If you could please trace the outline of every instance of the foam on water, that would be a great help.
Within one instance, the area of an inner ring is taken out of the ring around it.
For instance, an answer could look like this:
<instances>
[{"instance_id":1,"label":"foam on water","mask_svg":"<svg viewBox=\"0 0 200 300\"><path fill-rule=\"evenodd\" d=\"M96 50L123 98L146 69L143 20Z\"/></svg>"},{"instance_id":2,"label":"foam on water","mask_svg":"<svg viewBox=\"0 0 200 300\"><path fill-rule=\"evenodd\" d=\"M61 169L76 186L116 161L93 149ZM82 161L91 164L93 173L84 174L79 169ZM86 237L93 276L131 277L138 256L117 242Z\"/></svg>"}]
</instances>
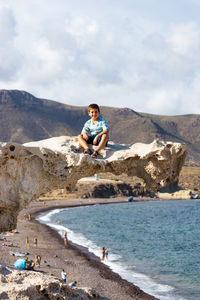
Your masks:
<instances>
[{"instance_id":1,"label":"foam on water","mask_svg":"<svg viewBox=\"0 0 200 300\"><path fill-rule=\"evenodd\" d=\"M174 287L164 284L157 283L156 281L144 274L138 272L134 270L134 266L129 266L123 262L123 258L119 255L113 253L109 253L109 259L101 262L110 267L110 269L117 273L124 279L140 287L144 291L154 296L159 298L161 300L187 300L181 296L173 295ZM76 244L84 247L88 249L88 251L94 254L98 257L101 252L101 248L92 241L88 239L81 233L76 233L65 226L51 222L51 216L55 215L64 210L69 210L67 209L58 209L50 211L49 212L40 214L36 219L40 222L45 224L54 229L63 237L65 231L67 231L68 240L69 240Z\"/></svg>"},{"instance_id":2,"label":"foam on water","mask_svg":"<svg viewBox=\"0 0 200 300\"><path fill-rule=\"evenodd\" d=\"M49 212L41 213L37 218L36 216L36 220L40 221L42 223L50 222L51 218L51 216L52 216L59 213L61 210L62 209L54 209L56 210L47 211Z\"/></svg>"}]
</instances>

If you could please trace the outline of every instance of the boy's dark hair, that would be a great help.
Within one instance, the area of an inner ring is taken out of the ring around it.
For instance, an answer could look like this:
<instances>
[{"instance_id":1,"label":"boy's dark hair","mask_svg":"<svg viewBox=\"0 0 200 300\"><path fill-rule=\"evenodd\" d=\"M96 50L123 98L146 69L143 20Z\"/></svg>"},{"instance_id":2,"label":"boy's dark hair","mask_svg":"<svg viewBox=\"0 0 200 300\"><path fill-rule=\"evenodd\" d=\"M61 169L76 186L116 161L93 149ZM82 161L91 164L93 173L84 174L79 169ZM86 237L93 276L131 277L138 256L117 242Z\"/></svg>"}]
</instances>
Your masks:
<instances>
[{"instance_id":1,"label":"boy's dark hair","mask_svg":"<svg viewBox=\"0 0 200 300\"><path fill-rule=\"evenodd\" d=\"M88 111L90 111L90 109L97 109L100 113L100 109L98 105L96 104L90 104L88 107Z\"/></svg>"}]
</instances>

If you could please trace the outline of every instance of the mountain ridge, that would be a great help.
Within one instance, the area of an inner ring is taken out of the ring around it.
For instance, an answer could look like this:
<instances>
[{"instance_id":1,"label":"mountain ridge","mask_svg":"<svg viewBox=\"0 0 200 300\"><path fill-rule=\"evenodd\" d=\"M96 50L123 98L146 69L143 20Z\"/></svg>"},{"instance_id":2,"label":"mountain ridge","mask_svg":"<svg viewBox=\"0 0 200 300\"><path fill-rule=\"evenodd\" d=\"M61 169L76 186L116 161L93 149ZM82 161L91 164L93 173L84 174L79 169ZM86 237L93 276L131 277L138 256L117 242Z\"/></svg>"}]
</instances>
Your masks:
<instances>
[{"instance_id":1,"label":"mountain ridge","mask_svg":"<svg viewBox=\"0 0 200 300\"><path fill-rule=\"evenodd\" d=\"M39 140L62 135L79 135L85 121L89 118L86 106L74 106L60 103L56 101L36 97L26 91L12 90L5 90L0 90L0 117L1 121L0 132L0 140L3 142L14 141L12 142L22 143ZM196 114L181 115L175 116L156 115L145 113L137 112L129 108L123 108L109 107L101 106L101 113L107 121L110 128L110 139L118 143L134 143L138 142L149 143L156 139L169 140L175 142L186 143L188 149L187 164L193 165L200 165L200 115Z\"/></svg>"}]
</instances>

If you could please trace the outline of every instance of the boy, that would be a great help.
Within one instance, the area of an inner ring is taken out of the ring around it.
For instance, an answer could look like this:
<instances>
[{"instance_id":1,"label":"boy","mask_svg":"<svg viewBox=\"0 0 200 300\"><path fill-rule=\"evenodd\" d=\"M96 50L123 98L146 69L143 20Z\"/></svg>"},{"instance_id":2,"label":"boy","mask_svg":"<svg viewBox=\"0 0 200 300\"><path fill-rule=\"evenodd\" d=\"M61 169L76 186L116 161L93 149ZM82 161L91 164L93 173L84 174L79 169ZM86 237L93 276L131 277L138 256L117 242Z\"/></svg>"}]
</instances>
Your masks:
<instances>
[{"instance_id":1,"label":"boy","mask_svg":"<svg viewBox=\"0 0 200 300\"><path fill-rule=\"evenodd\" d=\"M97 158L98 154L99 151L104 148L108 141L108 135L109 129L107 123L100 115L100 109L98 105L96 104L90 104L88 108L88 113L91 118L91 119L86 122L83 128L81 133L78 137L79 142L80 144L84 149L84 153L89 155L93 158ZM93 153L89 147L88 144L92 144L97 146Z\"/></svg>"}]
</instances>

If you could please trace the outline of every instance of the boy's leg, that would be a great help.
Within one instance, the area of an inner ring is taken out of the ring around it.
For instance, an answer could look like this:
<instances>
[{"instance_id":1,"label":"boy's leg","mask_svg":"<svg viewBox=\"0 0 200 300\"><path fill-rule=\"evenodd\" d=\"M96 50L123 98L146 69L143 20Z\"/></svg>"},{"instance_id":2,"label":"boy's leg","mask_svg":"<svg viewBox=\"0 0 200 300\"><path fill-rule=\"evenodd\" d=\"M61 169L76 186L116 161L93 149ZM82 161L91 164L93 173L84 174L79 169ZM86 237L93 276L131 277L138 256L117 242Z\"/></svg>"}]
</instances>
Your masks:
<instances>
[{"instance_id":1,"label":"boy's leg","mask_svg":"<svg viewBox=\"0 0 200 300\"><path fill-rule=\"evenodd\" d=\"M84 150L87 150L89 147L87 143L87 141L89 138L87 134L85 133L81 134L78 136L78 139L79 143Z\"/></svg>"},{"instance_id":2,"label":"boy's leg","mask_svg":"<svg viewBox=\"0 0 200 300\"><path fill-rule=\"evenodd\" d=\"M103 134L101 137L101 139L98 145L95 150L98 152L99 151L103 149L106 145L108 141L108 134Z\"/></svg>"}]
</instances>

